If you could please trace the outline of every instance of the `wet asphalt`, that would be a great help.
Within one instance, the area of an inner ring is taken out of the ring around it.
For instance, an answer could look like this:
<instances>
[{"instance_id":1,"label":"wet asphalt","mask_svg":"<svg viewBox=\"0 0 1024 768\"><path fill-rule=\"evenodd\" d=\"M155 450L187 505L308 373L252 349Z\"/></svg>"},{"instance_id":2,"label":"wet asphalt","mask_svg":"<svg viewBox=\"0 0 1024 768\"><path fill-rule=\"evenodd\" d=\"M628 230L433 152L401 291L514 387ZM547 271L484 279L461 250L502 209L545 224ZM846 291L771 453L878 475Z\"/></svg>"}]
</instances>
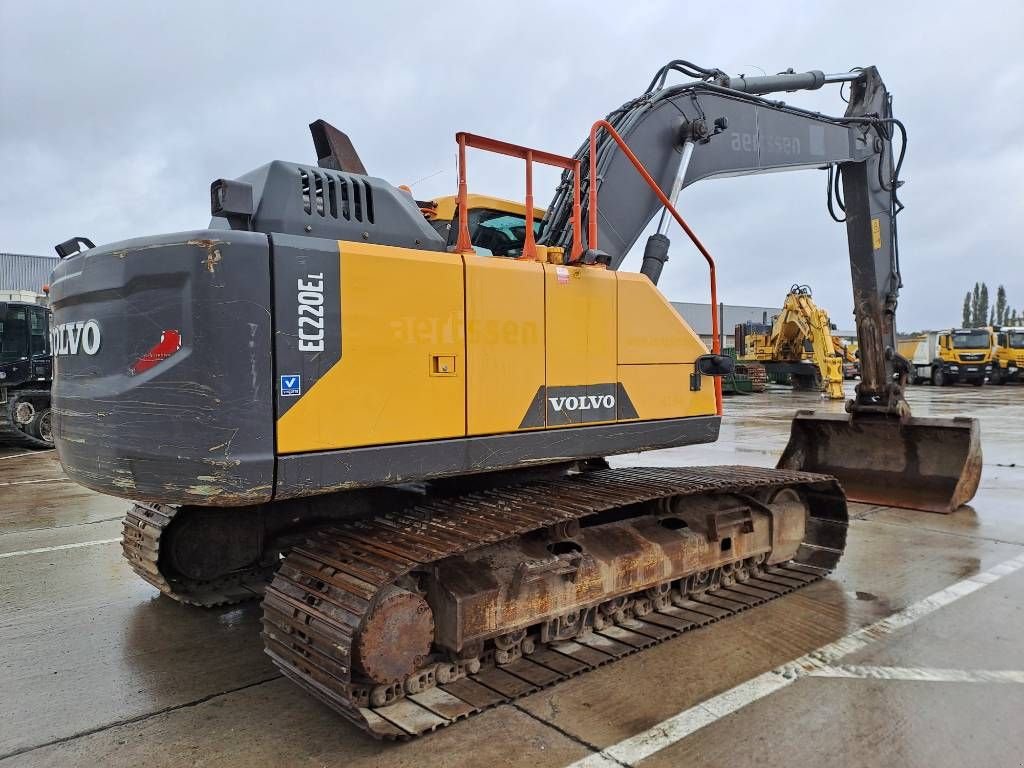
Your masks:
<instances>
[{"instance_id":1,"label":"wet asphalt","mask_svg":"<svg viewBox=\"0 0 1024 768\"><path fill-rule=\"evenodd\" d=\"M365 736L280 677L261 650L258 604L206 610L177 605L137 578L122 560L117 539L126 502L84 490L64 477L55 455L0 444L0 766L144 766L564 766L610 748L608 765L807 766L1022 766L1024 757L1024 569L1009 573L842 658L845 672L799 678L780 690L710 717L684 738L660 724L684 711L711 712L720 695L814 650L1024 553L1024 384L999 387L912 388L908 399L918 416L970 415L981 419L984 464L981 489L971 505L947 516L853 503L848 550L833 576L800 591L407 744L382 744ZM617 465L774 464L788 437L790 415L800 407L841 412L843 404L822 402L813 394L775 390L768 394L729 398L718 444L616 458ZM654 745L635 761L627 755L638 734ZM1007 673L999 682L985 677L991 671Z\"/></svg>"}]
</instances>

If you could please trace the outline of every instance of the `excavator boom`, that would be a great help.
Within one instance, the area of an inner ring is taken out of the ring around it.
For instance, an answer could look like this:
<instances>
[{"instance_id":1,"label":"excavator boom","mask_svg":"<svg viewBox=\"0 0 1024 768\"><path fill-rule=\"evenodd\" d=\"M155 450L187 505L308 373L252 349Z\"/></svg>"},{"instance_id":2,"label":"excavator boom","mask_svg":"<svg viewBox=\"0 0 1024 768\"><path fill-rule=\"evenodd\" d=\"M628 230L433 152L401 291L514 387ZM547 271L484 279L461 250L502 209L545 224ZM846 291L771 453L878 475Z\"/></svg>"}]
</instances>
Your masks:
<instances>
[{"instance_id":1,"label":"excavator boom","mask_svg":"<svg viewBox=\"0 0 1024 768\"><path fill-rule=\"evenodd\" d=\"M791 439L778 466L828 472L838 477L852 498L947 513L974 495L980 478L981 457L975 419L914 420L903 394L910 365L896 352L895 313L901 284L896 218L902 207L898 197L899 171L906 146L905 128L892 114L892 99L874 66L830 76L817 71L733 79L718 71L686 64L662 70L648 91L607 116L665 193L674 199L683 188L703 179L802 169L828 169L829 213L846 224L862 378L844 416L802 413L793 423ZM612 269L618 267L661 206L656 196L634 172L630 162L612 141L597 145L597 179L584 178L583 185L598 184L599 213L597 227L603 255ZM769 93L817 89L828 83L849 83L848 107L843 117L832 117L764 98ZM569 194L571 173L567 172L548 209L540 240L569 249L572 241ZM655 251L651 238L641 270L656 281L668 252L664 242ZM664 86L668 73L675 68L700 78L679 86ZM942 461L921 461L921 455L941 434ZM576 159L589 160L589 144L578 149ZM895 154L893 138L897 132L903 137Z\"/></svg>"}]
</instances>

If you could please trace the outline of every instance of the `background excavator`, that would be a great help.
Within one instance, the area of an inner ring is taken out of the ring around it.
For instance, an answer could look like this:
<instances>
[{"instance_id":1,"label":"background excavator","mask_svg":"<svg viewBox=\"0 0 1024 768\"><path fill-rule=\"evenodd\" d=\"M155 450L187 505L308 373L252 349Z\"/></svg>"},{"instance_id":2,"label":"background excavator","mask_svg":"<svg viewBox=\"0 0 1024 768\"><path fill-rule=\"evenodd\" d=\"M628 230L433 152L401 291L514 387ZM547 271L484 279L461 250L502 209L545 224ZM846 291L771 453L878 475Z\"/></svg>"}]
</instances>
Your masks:
<instances>
[{"instance_id":1,"label":"background excavator","mask_svg":"<svg viewBox=\"0 0 1024 768\"><path fill-rule=\"evenodd\" d=\"M830 572L845 548L847 511L837 474L851 497L948 512L972 496L981 473L976 422L912 419L902 393L903 364L895 352L893 325L899 281L895 223L899 165L890 139L901 126L875 68L744 78L674 60L661 69L645 92L594 124L589 140L571 157L459 133L459 190L447 231L407 191L368 175L346 135L320 122L312 125L319 165L274 161L238 179L213 182L209 228L93 247L82 237L61 244L52 283L55 441L67 475L85 486L136 501L124 523L123 551L136 572L167 595L186 603L215 606L264 594L265 649L283 674L375 737L409 738L791 591ZM720 380L732 362L707 348L655 287L669 250L668 223L676 221L706 259L715 307L714 261L673 205L680 190L700 179L796 168L829 168L829 190L842 180L863 376L846 416L798 414L780 469L742 467L608 468L603 456L715 441L721 420ZM470 206L468 150L499 152L525 161L522 245L495 247L494 232L481 232L494 202ZM764 98L765 94L821 88L826 83L849 84L847 114L831 118ZM527 226L535 162L564 169L560 184L539 225ZM640 274L618 269L629 250L659 211L662 220L646 245ZM673 72L695 78L682 86L667 83Z\"/></svg>"},{"instance_id":2,"label":"background excavator","mask_svg":"<svg viewBox=\"0 0 1024 768\"><path fill-rule=\"evenodd\" d=\"M781 313L774 317L770 326L748 323L737 325L735 333L735 345L738 361L760 363L770 374L788 374L795 389L821 391L832 400L842 400L844 396L842 385L844 377L843 363L857 361L852 353L848 354L845 345L831 333L835 328L826 311L815 304L809 285L793 285L785 298Z\"/></svg>"}]
</instances>

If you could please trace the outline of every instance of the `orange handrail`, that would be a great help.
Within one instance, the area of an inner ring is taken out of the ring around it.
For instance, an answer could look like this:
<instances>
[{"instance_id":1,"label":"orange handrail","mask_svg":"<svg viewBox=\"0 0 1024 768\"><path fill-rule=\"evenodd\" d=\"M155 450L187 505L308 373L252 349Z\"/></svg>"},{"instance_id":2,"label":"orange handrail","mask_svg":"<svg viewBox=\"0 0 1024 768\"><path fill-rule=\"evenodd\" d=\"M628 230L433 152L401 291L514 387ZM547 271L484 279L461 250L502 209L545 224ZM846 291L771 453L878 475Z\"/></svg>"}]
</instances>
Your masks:
<instances>
[{"instance_id":1,"label":"orange handrail","mask_svg":"<svg viewBox=\"0 0 1024 768\"><path fill-rule=\"evenodd\" d=\"M458 202L459 227L456 253L474 253L468 223L468 189L466 177L466 147L474 148L523 159L526 164L526 231L522 258L532 260L537 258L536 244L533 229L533 163L537 162L573 171L573 210L572 214L573 244L569 261L577 261L582 251L581 198L580 186L581 164L578 160L485 137L459 131L455 136L459 147L458 164Z\"/></svg>"},{"instance_id":2,"label":"orange handrail","mask_svg":"<svg viewBox=\"0 0 1024 768\"><path fill-rule=\"evenodd\" d=\"M627 158L655 193L662 204L678 223L708 263L710 276L711 309L712 321L712 350L716 355L721 353L719 331L716 271L714 259L653 178L610 123L605 120L598 120L592 125L589 144L589 191L588 226L588 249L598 249L598 218L596 141L599 129L604 129L614 140ZM714 380L717 415L722 416L722 393L721 378L716 376Z\"/></svg>"}]
</instances>

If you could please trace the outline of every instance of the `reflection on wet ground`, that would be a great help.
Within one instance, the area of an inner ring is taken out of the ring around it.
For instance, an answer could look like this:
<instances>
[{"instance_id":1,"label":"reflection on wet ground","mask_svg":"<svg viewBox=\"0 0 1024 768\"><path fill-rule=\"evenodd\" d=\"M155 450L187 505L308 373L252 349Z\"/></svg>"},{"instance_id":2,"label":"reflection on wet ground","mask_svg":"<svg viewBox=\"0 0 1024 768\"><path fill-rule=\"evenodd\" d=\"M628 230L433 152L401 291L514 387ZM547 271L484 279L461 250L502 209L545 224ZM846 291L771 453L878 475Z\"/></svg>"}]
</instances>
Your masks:
<instances>
[{"instance_id":1,"label":"reflection on wet ground","mask_svg":"<svg viewBox=\"0 0 1024 768\"><path fill-rule=\"evenodd\" d=\"M64 479L55 455L0 445L0 768L43 765L316 765L507 765L562 766L634 736L685 710L1024 551L1024 386L935 389L925 386L909 390L915 416L973 415L981 419L984 456L982 487L971 505L947 516L852 503L850 544L835 575L805 590L543 691L416 742L384 746L363 736L278 676L261 651L258 605L201 610L176 605L133 576L121 560L118 539L124 502L84 490ZM805 678L708 725L641 761L643 765L809 766L814 765L1018 765L1024 749L1019 713L1024 712L1024 684ZM1024 571L1020 571L851 656L843 663L905 668L1024 670ZM789 418L800 407L840 413L843 407L810 394L777 391L728 400L720 443L615 459L615 464L774 464L789 435Z\"/></svg>"}]
</instances>

